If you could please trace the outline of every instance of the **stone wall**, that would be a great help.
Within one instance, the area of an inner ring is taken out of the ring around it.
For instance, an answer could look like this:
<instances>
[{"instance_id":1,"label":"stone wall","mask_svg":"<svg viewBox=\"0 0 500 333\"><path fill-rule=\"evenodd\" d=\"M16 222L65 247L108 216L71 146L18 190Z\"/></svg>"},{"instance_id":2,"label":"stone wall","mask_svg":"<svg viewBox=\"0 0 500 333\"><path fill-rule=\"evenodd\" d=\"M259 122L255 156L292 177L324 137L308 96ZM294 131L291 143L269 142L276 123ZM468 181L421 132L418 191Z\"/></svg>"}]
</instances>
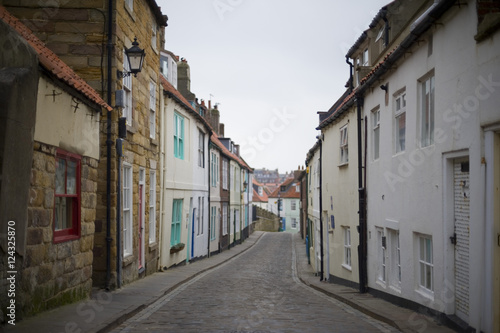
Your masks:
<instances>
[{"instance_id":1,"label":"stone wall","mask_svg":"<svg viewBox=\"0 0 500 333\"><path fill-rule=\"evenodd\" d=\"M280 224L278 216L271 212L263 209L257 206L253 206L256 208L256 214L254 223L254 231L263 231L276 232L279 230Z\"/></svg>"},{"instance_id":2,"label":"stone wall","mask_svg":"<svg viewBox=\"0 0 500 333\"><path fill-rule=\"evenodd\" d=\"M55 170L56 147L35 142L34 148L29 196L28 215L28 222L26 255L20 276L19 287L19 294L23 315L31 315L52 308L88 297L92 286L92 270L95 210L96 206L97 170L98 161L87 157L82 157L81 164L81 238L60 243L54 244L53 238Z\"/></svg>"}]
</instances>

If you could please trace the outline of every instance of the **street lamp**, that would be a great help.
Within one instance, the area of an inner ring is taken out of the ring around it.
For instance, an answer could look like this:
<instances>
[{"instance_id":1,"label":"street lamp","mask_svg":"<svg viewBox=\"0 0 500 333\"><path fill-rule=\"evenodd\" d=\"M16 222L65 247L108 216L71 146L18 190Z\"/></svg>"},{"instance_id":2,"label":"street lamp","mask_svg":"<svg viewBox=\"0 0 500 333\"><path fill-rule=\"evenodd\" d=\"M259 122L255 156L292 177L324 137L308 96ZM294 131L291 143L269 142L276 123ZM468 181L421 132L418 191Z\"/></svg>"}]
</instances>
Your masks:
<instances>
[{"instance_id":1,"label":"street lamp","mask_svg":"<svg viewBox=\"0 0 500 333\"><path fill-rule=\"evenodd\" d=\"M145 55L145 51L138 46L137 38L135 37L131 48L125 50L127 61L129 65L129 72L124 72L117 70L117 77L121 78L129 76L133 73L136 78L137 73L141 72L144 59Z\"/></svg>"}]
</instances>

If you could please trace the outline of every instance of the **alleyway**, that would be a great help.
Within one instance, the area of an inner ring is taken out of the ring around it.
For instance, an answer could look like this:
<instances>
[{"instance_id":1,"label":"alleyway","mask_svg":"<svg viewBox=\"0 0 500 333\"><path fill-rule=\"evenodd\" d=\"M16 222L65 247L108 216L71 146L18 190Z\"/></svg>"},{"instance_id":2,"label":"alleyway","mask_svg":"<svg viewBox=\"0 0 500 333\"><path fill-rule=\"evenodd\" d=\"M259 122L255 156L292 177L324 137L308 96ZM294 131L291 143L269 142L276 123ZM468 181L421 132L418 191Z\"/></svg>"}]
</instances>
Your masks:
<instances>
[{"instance_id":1,"label":"alleyway","mask_svg":"<svg viewBox=\"0 0 500 333\"><path fill-rule=\"evenodd\" d=\"M218 267L202 274L163 297L111 332L293 332L392 332L394 329L355 310L302 284L297 277L295 266L295 255L292 244L292 235L283 233L267 233L261 239L258 246Z\"/></svg>"}]
</instances>

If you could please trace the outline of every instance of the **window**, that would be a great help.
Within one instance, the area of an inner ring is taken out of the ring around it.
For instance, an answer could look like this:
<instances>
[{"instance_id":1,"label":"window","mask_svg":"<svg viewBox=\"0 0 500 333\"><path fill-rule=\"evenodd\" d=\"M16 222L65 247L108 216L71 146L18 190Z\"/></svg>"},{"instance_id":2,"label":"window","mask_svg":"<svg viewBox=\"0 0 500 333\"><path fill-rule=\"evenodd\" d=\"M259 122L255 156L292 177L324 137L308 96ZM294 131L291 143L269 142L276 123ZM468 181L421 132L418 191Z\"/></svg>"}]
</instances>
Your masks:
<instances>
[{"instance_id":1,"label":"window","mask_svg":"<svg viewBox=\"0 0 500 333\"><path fill-rule=\"evenodd\" d=\"M149 199L149 243L154 243L156 240L156 172L150 169L150 176Z\"/></svg>"},{"instance_id":2,"label":"window","mask_svg":"<svg viewBox=\"0 0 500 333\"><path fill-rule=\"evenodd\" d=\"M234 181L234 166L230 166L230 184L233 184L233 191L235 186L234 185L235 182Z\"/></svg>"},{"instance_id":3,"label":"window","mask_svg":"<svg viewBox=\"0 0 500 333\"><path fill-rule=\"evenodd\" d=\"M395 103L395 135L396 153L400 152L405 151L405 144L406 122L406 93L404 92L396 96Z\"/></svg>"},{"instance_id":4,"label":"window","mask_svg":"<svg viewBox=\"0 0 500 333\"><path fill-rule=\"evenodd\" d=\"M264 187L260 186L258 188L258 195L261 196L263 195L263 188Z\"/></svg>"},{"instance_id":5,"label":"window","mask_svg":"<svg viewBox=\"0 0 500 333\"><path fill-rule=\"evenodd\" d=\"M226 190L228 189L228 161L227 159L223 159L223 164L222 171L223 175L222 177L223 189Z\"/></svg>"},{"instance_id":6,"label":"window","mask_svg":"<svg viewBox=\"0 0 500 333\"><path fill-rule=\"evenodd\" d=\"M399 231L393 230L388 229L390 238L391 253L391 277L392 285L399 288L401 283L401 267L400 248L399 235Z\"/></svg>"},{"instance_id":7,"label":"window","mask_svg":"<svg viewBox=\"0 0 500 333\"><path fill-rule=\"evenodd\" d=\"M369 64L369 56L368 49L365 49L363 53L363 58L362 65L364 66L368 66Z\"/></svg>"},{"instance_id":8,"label":"window","mask_svg":"<svg viewBox=\"0 0 500 333\"><path fill-rule=\"evenodd\" d=\"M219 158L216 154L215 152L211 152L211 162L210 160L211 168L210 172L211 176L211 186L216 188L219 181Z\"/></svg>"},{"instance_id":9,"label":"window","mask_svg":"<svg viewBox=\"0 0 500 333\"><path fill-rule=\"evenodd\" d=\"M196 219L197 217L197 235L200 235L201 229L201 224L202 222L201 217L201 213L203 209L201 202L202 197L198 197L198 208L197 212L198 212Z\"/></svg>"},{"instance_id":10,"label":"window","mask_svg":"<svg viewBox=\"0 0 500 333\"><path fill-rule=\"evenodd\" d=\"M212 208L211 206L210 224L210 229L211 227L210 234L210 238L211 240L215 240L216 236L216 229L215 231L216 223L217 211L217 207L213 206Z\"/></svg>"},{"instance_id":11,"label":"window","mask_svg":"<svg viewBox=\"0 0 500 333\"><path fill-rule=\"evenodd\" d=\"M157 48L156 46L157 44L157 25L155 21L153 21L152 24L152 32L151 45L154 50L158 49Z\"/></svg>"},{"instance_id":12,"label":"window","mask_svg":"<svg viewBox=\"0 0 500 333\"><path fill-rule=\"evenodd\" d=\"M177 113L174 113L174 155L175 157L180 159L184 159L184 117Z\"/></svg>"},{"instance_id":13,"label":"window","mask_svg":"<svg viewBox=\"0 0 500 333\"><path fill-rule=\"evenodd\" d=\"M149 102L150 106L150 115L149 124L150 134L150 138L155 139L156 133L156 119L155 115L156 107L156 85L154 81L150 81L150 98Z\"/></svg>"},{"instance_id":14,"label":"window","mask_svg":"<svg viewBox=\"0 0 500 333\"><path fill-rule=\"evenodd\" d=\"M344 164L348 163L348 138L347 125L346 125L340 129L340 164Z\"/></svg>"},{"instance_id":15,"label":"window","mask_svg":"<svg viewBox=\"0 0 500 333\"><path fill-rule=\"evenodd\" d=\"M291 209L292 211L296 210L296 202L297 201L293 200L291 202Z\"/></svg>"},{"instance_id":16,"label":"window","mask_svg":"<svg viewBox=\"0 0 500 333\"><path fill-rule=\"evenodd\" d=\"M174 199L173 202L172 216L171 235L171 246L173 246L179 243L180 243L181 231L182 214L183 204L183 199Z\"/></svg>"},{"instance_id":17,"label":"window","mask_svg":"<svg viewBox=\"0 0 500 333\"><path fill-rule=\"evenodd\" d=\"M386 278L386 238L384 235L383 230L379 229L377 231L378 251L379 263L378 276L378 280L384 282L385 284Z\"/></svg>"},{"instance_id":18,"label":"window","mask_svg":"<svg viewBox=\"0 0 500 333\"><path fill-rule=\"evenodd\" d=\"M228 221L228 205L227 203L223 203L222 210L222 235L227 235Z\"/></svg>"},{"instance_id":19,"label":"window","mask_svg":"<svg viewBox=\"0 0 500 333\"><path fill-rule=\"evenodd\" d=\"M419 271L420 275L419 282L420 287L424 288L430 291L433 291L433 256L432 239L427 236L418 236L419 244Z\"/></svg>"},{"instance_id":20,"label":"window","mask_svg":"<svg viewBox=\"0 0 500 333\"><path fill-rule=\"evenodd\" d=\"M291 225L292 229L296 229L297 227L297 219L292 217L291 220Z\"/></svg>"},{"instance_id":21,"label":"window","mask_svg":"<svg viewBox=\"0 0 500 333\"><path fill-rule=\"evenodd\" d=\"M55 186L54 211L54 243L80 238L80 186L81 156L69 153L59 149L58 148L56 156Z\"/></svg>"},{"instance_id":22,"label":"window","mask_svg":"<svg viewBox=\"0 0 500 333\"><path fill-rule=\"evenodd\" d=\"M198 157L198 166L203 168L205 167L204 158L204 148L205 142L204 137L205 139L205 134L201 131L199 129L199 138Z\"/></svg>"},{"instance_id":23,"label":"window","mask_svg":"<svg viewBox=\"0 0 500 333\"><path fill-rule=\"evenodd\" d=\"M125 0L125 4L129 7L130 10L133 10L133 1L135 0Z\"/></svg>"},{"instance_id":24,"label":"window","mask_svg":"<svg viewBox=\"0 0 500 333\"><path fill-rule=\"evenodd\" d=\"M343 228L344 234L344 265L348 267L349 269L351 266L351 248L350 231L350 227L345 227Z\"/></svg>"},{"instance_id":25,"label":"window","mask_svg":"<svg viewBox=\"0 0 500 333\"><path fill-rule=\"evenodd\" d=\"M123 186L122 190L123 194L123 209L122 213L123 219L123 253L124 257L131 255L133 254L132 245L132 224L133 208L132 201L133 197L132 178L133 177L132 166L124 163L123 166Z\"/></svg>"},{"instance_id":26,"label":"window","mask_svg":"<svg viewBox=\"0 0 500 333\"><path fill-rule=\"evenodd\" d=\"M434 80L434 76L432 76L421 82L421 146L426 147L434 143Z\"/></svg>"},{"instance_id":27,"label":"window","mask_svg":"<svg viewBox=\"0 0 500 333\"><path fill-rule=\"evenodd\" d=\"M127 125L132 126L133 115L132 106L133 108L132 101L132 75L124 76L122 80L123 88L125 95L125 104L123 110L123 116L126 117L126 121ZM130 72L130 65L127 59L125 52L124 51L123 58L123 69L124 73L126 72Z\"/></svg>"},{"instance_id":28,"label":"window","mask_svg":"<svg viewBox=\"0 0 500 333\"><path fill-rule=\"evenodd\" d=\"M379 158L380 146L380 109L377 109L372 112L373 135L373 159L376 160Z\"/></svg>"}]
</instances>

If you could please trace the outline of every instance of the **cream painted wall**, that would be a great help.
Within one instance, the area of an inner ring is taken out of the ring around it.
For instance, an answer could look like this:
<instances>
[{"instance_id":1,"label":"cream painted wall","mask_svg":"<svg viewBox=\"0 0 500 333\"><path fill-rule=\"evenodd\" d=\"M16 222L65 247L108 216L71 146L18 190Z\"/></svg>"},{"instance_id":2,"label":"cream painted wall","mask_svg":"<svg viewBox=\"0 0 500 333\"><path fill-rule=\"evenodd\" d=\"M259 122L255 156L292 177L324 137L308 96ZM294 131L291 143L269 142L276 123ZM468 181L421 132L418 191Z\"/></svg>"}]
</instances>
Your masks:
<instances>
[{"instance_id":1,"label":"cream painted wall","mask_svg":"<svg viewBox=\"0 0 500 333\"><path fill-rule=\"evenodd\" d=\"M358 170L357 153L357 119L355 107L353 107L332 124L322 130L324 137L323 143L322 186L322 198L324 242L328 249L325 253L325 276L332 275L355 283L359 283L358 258L357 247L359 243L359 237L356 229L359 224L358 186L357 181ZM348 163L341 165L340 158L340 128L345 126L348 128L348 137L349 159ZM350 268L344 261L344 228L350 228L351 260ZM332 228L330 222L333 214L336 228Z\"/></svg>"},{"instance_id":2,"label":"cream painted wall","mask_svg":"<svg viewBox=\"0 0 500 333\"><path fill-rule=\"evenodd\" d=\"M42 75L39 80L38 90L36 122L34 140L59 147L67 151L99 160L99 114L81 101L53 84ZM76 110L74 106L79 106Z\"/></svg>"}]
</instances>

